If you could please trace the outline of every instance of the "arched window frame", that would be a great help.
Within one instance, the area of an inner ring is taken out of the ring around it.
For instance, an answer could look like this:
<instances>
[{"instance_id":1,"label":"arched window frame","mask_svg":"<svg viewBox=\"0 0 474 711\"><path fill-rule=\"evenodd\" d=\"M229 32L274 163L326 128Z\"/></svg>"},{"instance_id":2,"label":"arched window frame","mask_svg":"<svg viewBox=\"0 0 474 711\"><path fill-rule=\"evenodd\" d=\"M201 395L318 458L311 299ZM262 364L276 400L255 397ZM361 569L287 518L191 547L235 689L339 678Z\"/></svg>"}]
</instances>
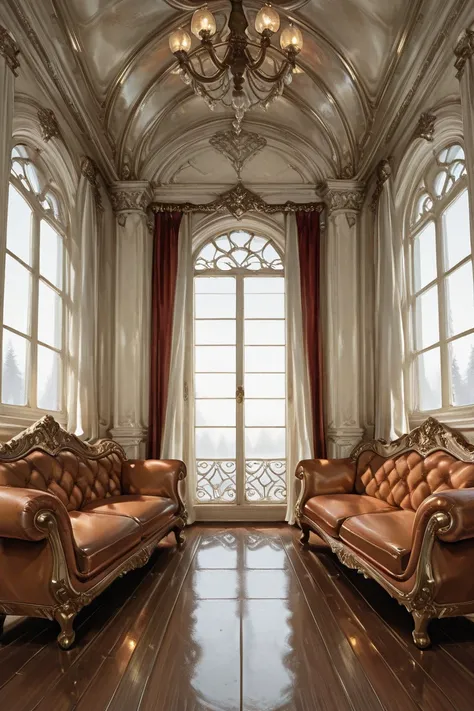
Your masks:
<instances>
[{"instance_id":1,"label":"arched window frame","mask_svg":"<svg viewBox=\"0 0 474 711\"><path fill-rule=\"evenodd\" d=\"M226 222L222 223L222 228L216 227L222 220L217 220L215 226L213 221L207 224L200 237L194 242L193 259L193 277L225 277L229 276L262 277L284 277L284 265L283 242L275 225L269 224L267 230L263 225L242 225L238 227L227 227ZM221 270L214 265L202 265L200 269L196 267L201 253L213 243L233 233L243 233L262 239L271 246L278 256L279 264L268 264L258 269L250 269L246 266L234 265L230 268ZM286 466L277 473L284 483L285 493L283 497L269 501L263 501L251 500L245 496L245 482L237 477L236 498L223 498L215 500L207 500L196 493L195 503L209 508L215 506L234 504L246 506L286 506ZM239 372L239 365L237 365L236 384L243 380L243 372ZM237 322L242 329L243 319L243 312L239 315L237 306ZM259 476L265 472L250 471L246 474ZM287 444L285 444L285 461L288 454L287 449ZM231 471L223 471L224 475L232 475ZM243 450L240 454L244 462ZM243 298L243 291L239 297ZM243 289L243 281L240 288ZM194 365L192 369L194 375Z\"/></svg>"},{"instance_id":2,"label":"arched window frame","mask_svg":"<svg viewBox=\"0 0 474 711\"><path fill-rule=\"evenodd\" d=\"M66 393L67 327L70 309L69 286L70 218L63 192L54 177L49 165L43 158L40 150L26 140L21 140L13 147L9 190L15 189L27 203L31 211L31 259L29 264L7 246L5 241L0 282L2 286L1 295L1 317L0 342L3 362L3 352L4 330L25 338L29 349L26 366L26 404L14 404L3 401L2 385L3 379L3 367L0 373L0 411L3 416L26 421L33 421L46 412L51 412L61 422L66 422ZM29 333L22 332L4 323L4 299L6 258L12 258L29 272L31 281ZM39 346L58 354L60 365L60 378L59 387L60 409L43 408L37 393L38 377L38 360ZM61 328L61 339L57 344L41 342L38 331L40 283L48 287L60 298ZM61 240L62 259L60 284L54 284L40 269L40 231L42 221L55 231Z\"/></svg>"},{"instance_id":3,"label":"arched window frame","mask_svg":"<svg viewBox=\"0 0 474 711\"><path fill-rule=\"evenodd\" d=\"M455 146L459 146L464 154L464 145L461 139L452 137L431 150L430 155L421 160L422 170L418 171L409 193L404 219L404 241L408 302L406 313L407 355L406 362L406 392L411 423L415 424L423 419L430 413L443 416L455 424L474 412L474 404L454 404L449 347L451 343L474 333L474 322L471 327L453 335L449 333L448 320L446 278L463 265L470 264L474 274L474 225L470 224L470 254L449 266L446 259L443 240L445 227L443 217L447 209L465 192L469 201L474 197L469 195L465 156L463 160L464 168L461 172L458 165L456 178L448 189L436 194L435 187L438 176L446 167L446 153ZM432 351L436 348L440 348L441 392L441 407L421 409L419 393L418 359L420 354ZM416 331L417 325L416 305L417 297L433 287L437 286L439 339L425 348L417 347ZM415 239L429 226L430 222L434 222L437 264L436 277L417 290L415 286ZM424 209L418 210L422 202Z\"/></svg>"}]
</instances>

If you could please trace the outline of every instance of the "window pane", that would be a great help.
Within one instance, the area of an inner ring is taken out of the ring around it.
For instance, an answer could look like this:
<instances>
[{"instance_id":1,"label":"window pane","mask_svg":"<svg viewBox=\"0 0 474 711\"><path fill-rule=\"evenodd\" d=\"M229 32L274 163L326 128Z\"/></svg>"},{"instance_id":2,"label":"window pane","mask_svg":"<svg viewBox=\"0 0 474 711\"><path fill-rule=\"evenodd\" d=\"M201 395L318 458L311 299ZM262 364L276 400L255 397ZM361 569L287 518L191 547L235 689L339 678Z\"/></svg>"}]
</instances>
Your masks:
<instances>
[{"instance_id":1,"label":"window pane","mask_svg":"<svg viewBox=\"0 0 474 711\"><path fill-rule=\"evenodd\" d=\"M196 345L209 344L217 344L232 345L236 343L236 324L234 320L230 321L218 320L196 320L195 339Z\"/></svg>"},{"instance_id":2,"label":"window pane","mask_svg":"<svg viewBox=\"0 0 474 711\"><path fill-rule=\"evenodd\" d=\"M285 345L285 320L273 321L247 320L245 323L245 343L248 345Z\"/></svg>"},{"instance_id":3,"label":"window pane","mask_svg":"<svg viewBox=\"0 0 474 711\"><path fill-rule=\"evenodd\" d=\"M440 349L436 348L423 354L418 357L418 375L419 401L420 411L438 409L442 406L441 382Z\"/></svg>"},{"instance_id":4,"label":"window pane","mask_svg":"<svg viewBox=\"0 0 474 711\"><path fill-rule=\"evenodd\" d=\"M278 294L283 294L285 291L285 281L283 277L254 277L250 278L244 278L244 291L246 294L255 293Z\"/></svg>"},{"instance_id":5,"label":"window pane","mask_svg":"<svg viewBox=\"0 0 474 711\"><path fill-rule=\"evenodd\" d=\"M436 285L425 292L416 299L416 346L419 351L431 345L439 340L438 291Z\"/></svg>"},{"instance_id":6,"label":"window pane","mask_svg":"<svg viewBox=\"0 0 474 711\"><path fill-rule=\"evenodd\" d=\"M223 294L235 294L236 290L236 282L235 278L223 277L195 277L195 294L212 294L216 293Z\"/></svg>"},{"instance_id":7,"label":"window pane","mask_svg":"<svg viewBox=\"0 0 474 711\"><path fill-rule=\"evenodd\" d=\"M452 404L458 406L474 404L474 334L462 338L451 342L450 347L451 376L452 390Z\"/></svg>"},{"instance_id":8,"label":"window pane","mask_svg":"<svg viewBox=\"0 0 474 711\"><path fill-rule=\"evenodd\" d=\"M30 334L30 306L31 284L31 276L30 272L11 256L6 255L5 278L4 305L4 324L10 326L16 330L26 334Z\"/></svg>"},{"instance_id":9,"label":"window pane","mask_svg":"<svg viewBox=\"0 0 474 711\"><path fill-rule=\"evenodd\" d=\"M436 278L437 274L436 245L436 235L434 222L430 222L415 238L414 243L414 276L415 292L417 292Z\"/></svg>"},{"instance_id":10,"label":"window pane","mask_svg":"<svg viewBox=\"0 0 474 711\"><path fill-rule=\"evenodd\" d=\"M469 261L446 278L447 298L448 328L449 335L453 336L468 330L474 328L474 289L472 263Z\"/></svg>"},{"instance_id":11,"label":"window pane","mask_svg":"<svg viewBox=\"0 0 474 711\"><path fill-rule=\"evenodd\" d=\"M284 400L245 400L245 425L248 427L270 427L274 426L285 427L286 408Z\"/></svg>"},{"instance_id":12,"label":"window pane","mask_svg":"<svg viewBox=\"0 0 474 711\"><path fill-rule=\"evenodd\" d=\"M63 247L62 237L44 220L42 220L40 231L40 273L47 279L60 289L62 288Z\"/></svg>"},{"instance_id":13,"label":"window pane","mask_svg":"<svg viewBox=\"0 0 474 711\"><path fill-rule=\"evenodd\" d=\"M235 318L236 312L236 302L235 295L227 294L220 294L217 298L215 294L195 294L195 316L200 319L217 318Z\"/></svg>"},{"instance_id":14,"label":"window pane","mask_svg":"<svg viewBox=\"0 0 474 711\"><path fill-rule=\"evenodd\" d=\"M461 194L446 210L443 217L444 221L445 250L446 268L449 269L471 253L470 230L468 192L466 188Z\"/></svg>"},{"instance_id":15,"label":"window pane","mask_svg":"<svg viewBox=\"0 0 474 711\"><path fill-rule=\"evenodd\" d=\"M234 373L236 368L236 351L235 347L215 346L195 346L195 368L196 372L227 372Z\"/></svg>"},{"instance_id":16,"label":"window pane","mask_svg":"<svg viewBox=\"0 0 474 711\"><path fill-rule=\"evenodd\" d=\"M284 398L286 393L285 374L247 374L245 377L245 394L246 398Z\"/></svg>"},{"instance_id":17,"label":"window pane","mask_svg":"<svg viewBox=\"0 0 474 711\"><path fill-rule=\"evenodd\" d=\"M62 342L62 299L52 288L40 281L39 288L38 338L40 341L57 348L61 348Z\"/></svg>"},{"instance_id":18,"label":"window pane","mask_svg":"<svg viewBox=\"0 0 474 711\"><path fill-rule=\"evenodd\" d=\"M261 347L247 346L245 349L245 371L249 373L281 372L285 372L285 347L273 346Z\"/></svg>"},{"instance_id":19,"label":"window pane","mask_svg":"<svg viewBox=\"0 0 474 711\"><path fill-rule=\"evenodd\" d=\"M286 446L286 430L283 428L263 428L259 429L251 428L245 428L245 455L247 459L254 458L259 459L284 458Z\"/></svg>"},{"instance_id":20,"label":"window pane","mask_svg":"<svg viewBox=\"0 0 474 711\"><path fill-rule=\"evenodd\" d=\"M61 407L60 385L61 381L61 360L59 354L49 349L38 345L37 387L37 403L39 408L48 410L59 411Z\"/></svg>"},{"instance_id":21,"label":"window pane","mask_svg":"<svg viewBox=\"0 0 474 711\"><path fill-rule=\"evenodd\" d=\"M214 397L229 398L234 398L236 391L236 376L229 374L195 374L195 394L196 398L207 398Z\"/></svg>"},{"instance_id":22,"label":"window pane","mask_svg":"<svg viewBox=\"0 0 474 711\"><path fill-rule=\"evenodd\" d=\"M265 319L270 318L283 319L285 316L285 298L283 294L245 294L245 318Z\"/></svg>"},{"instance_id":23,"label":"window pane","mask_svg":"<svg viewBox=\"0 0 474 711\"><path fill-rule=\"evenodd\" d=\"M236 454L236 434L235 429L231 428L226 429L222 428L196 428L195 432L196 444L196 457L199 459L218 459L235 458Z\"/></svg>"},{"instance_id":24,"label":"window pane","mask_svg":"<svg viewBox=\"0 0 474 711\"><path fill-rule=\"evenodd\" d=\"M17 405L27 405L26 382L28 347L29 345L27 340L5 329L3 331L3 358L2 391L2 402L6 404Z\"/></svg>"},{"instance_id":25,"label":"window pane","mask_svg":"<svg viewBox=\"0 0 474 711\"><path fill-rule=\"evenodd\" d=\"M236 425L236 403L235 398L231 400L222 400L210 399L196 401L196 426L219 426L223 427Z\"/></svg>"},{"instance_id":26,"label":"window pane","mask_svg":"<svg viewBox=\"0 0 474 711\"><path fill-rule=\"evenodd\" d=\"M31 218L32 212L27 202L14 187L10 184L8 210L7 239L7 248L25 262L31 266Z\"/></svg>"}]
</instances>

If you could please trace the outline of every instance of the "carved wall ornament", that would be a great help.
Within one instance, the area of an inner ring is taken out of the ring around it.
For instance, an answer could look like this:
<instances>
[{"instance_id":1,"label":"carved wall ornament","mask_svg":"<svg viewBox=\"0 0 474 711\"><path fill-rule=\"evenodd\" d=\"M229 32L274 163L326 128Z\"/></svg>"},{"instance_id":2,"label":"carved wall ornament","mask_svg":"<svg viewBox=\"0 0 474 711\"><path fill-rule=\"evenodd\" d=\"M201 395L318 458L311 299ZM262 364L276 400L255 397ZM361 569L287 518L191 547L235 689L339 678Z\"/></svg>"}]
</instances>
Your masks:
<instances>
[{"instance_id":1,"label":"carved wall ornament","mask_svg":"<svg viewBox=\"0 0 474 711\"><path fill-rule=\"evenodd\" d=\"M81 173L88 181L92 187L97 208L103 211L102 198L101 199L100 185L98 179L99 172L96 164L94 160L87 156L83 156L81 164Z\"/></svg>"},{"instance_id":2,"label":"carved wall ornament","mask_svg":"<svg viewBox=\"0 0 474 711\"><path fill-rule=\"evenodd\" d=\"M376 211L379 199L383 189L384 184L388 180L392 173L392 169L390 163L388 159L382 159L379 163L376 170L377 176L377 180L375 189L371 200L370 209L374 212Z\"/></svg>"},{"instance_id":3,"label":"carved wall ornament","mask_svg":"<svg viewBox=\"0 0 474 711\"><path fill-rule=\"evenodd\" d=\"M210 145L216 150L225 156L231 163L240 179L241 173L245 163L255 156L266 147L267 143L266 139L258 134L242 130L239 133L231 128L230 130L218 132L209 140Z\"/></svg>"},{"instance_id":4,"label":"carved wall ornament","mask_svg":"<svg viewBox=\"0 0 474 711\"><path fill-rule=\"evenodd\" d=\"M449 38L451 32L457 20L465 8L472 0L458 0L443 26L443 28L438 34L430 48L429 52L418 73L413 84L397 112L390 126L384 142L389 143L393 137L404 116L412 102L418 89L422 83L427 73L434 61L445 40Z\"/></svg>"},{"instance_id":5,"label":"carved wall ornament","mask_svg":"<svg viewBox=\"0 0 474 711\"><path fill-rule=\"evenodd\" d=\"M12 36L4 27L0 25L0 54L5 58L6 62L16 77L17 73L16 71L20 65L18 59L19 49L15 41Z\"/></svg>"},{"instance_id":6,"label":"carved wall ornament","mask_svg":"<svg viewBox=\"0 0 474 711\"><path fill-rule=\"evenodd\" d=\"M162 212L172 212L176 211L187 213L198 212L208 214L220 212L229 212L235 219L239 220L248 212L254 211L266 214L287 213L302 211L307 212L317 212L321 213L324 209L324 203L319 202L301 203L296 203L289 201L283 204L270 204L239 182L235 187L220 196L212 202L203 204L183 203L153 203L149 206L155 213Z\"/></svg>"},{"instance_id":7,"label":"carved wall ornament","mask_svg":"<svg viewBox=\"0 0 474 711\"><path fill-rule=\"evenodd\" d=\"M433 142L434 138L435 127L435 123L437 119L437 116L428 112L423 112L420 117L415 131L414 137L423 139L429 142Z\"/></svg>"},{"instance_id":8,"label":"carved wall ornament","mask_svg":"<svg viewBox=\"0 0 474 711\"><path fill-rule=\"evenodd\" d=\"M46 143L53 138L60 138L61 136L59 126L55 114L51 109L39 108L37 114L43 139Z\"/></svg>"},{"instance_id":9,"label":"carved wall ornament","mask_svg":"<svg viewBox=\"0 0 474 711\"><path fill-rule=\"evenodd\" d=\"M466 30L459 40L454 50L454 53L456 57L455 65L454 65L457 70L457 78L461 80L466 62L473 58L474 54L474 30L466 29Z\"/></svg>"},{"instance_id":10,"label":"carved wall ornament","mask_svg":"<svg viewBox=\"0 0 474 711\"><path fill-rule=\"evenodd\" d=\"M324 196L329 215L340 210L345 211L350 210L358 212L360 211L363 205L365 197L365 188L336 189L332 187L327 187Z\"/></svg>"},{"instance_id":11,"label":"carved wall ornament","mask_svg":"<svg viewBox=\"0 0 474 711\"><path fill-rule=\"evenodd\" d=\"M137 211L141 212L145 212L147 208L149 200L148 195L146 190L133 190L129 191L125 190L119 190L110 192L110 198L113 210L116 212L133 212Z\"/></svg>"},{"instance_id":12,"label":"carved wall ornament","mask_svg":"<svg viewBox=\"0 0 474 711\"><path fill-rule=\"evenodd\" d=\"M123 162L121 173L121 180L123 181L136 180L136 176L133 171L131 163L130 155L125 155Z\"/></svg>"}]
</instances>

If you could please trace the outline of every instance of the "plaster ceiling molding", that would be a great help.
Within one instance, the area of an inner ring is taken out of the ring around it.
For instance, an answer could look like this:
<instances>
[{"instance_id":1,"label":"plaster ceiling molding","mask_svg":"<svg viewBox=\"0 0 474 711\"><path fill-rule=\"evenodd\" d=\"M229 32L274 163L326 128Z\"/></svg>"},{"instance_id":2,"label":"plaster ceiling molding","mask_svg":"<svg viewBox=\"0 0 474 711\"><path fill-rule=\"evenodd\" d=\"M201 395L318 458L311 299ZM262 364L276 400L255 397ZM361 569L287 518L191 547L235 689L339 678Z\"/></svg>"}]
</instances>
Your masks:
<instances>
[{"instance_id":1,"label":"plaster ceiling molding","mask_svg":"<svg viewBox=\"0 0 474 711\"><path fill-rule=\"evenodd\" d=\"M299 9L310 2L312 0L272 0L272 5L287 12L294 11ZM203 6L202 0L165 0L166 4L173 8L183 10L196 10ZM249 6L261 6L263 3L256 2L255 0L250 0ZM212 1L211 3L210 2L212 8Z\"/></svg>"},{"instance_id":2,"label":"plaster ceiling molding","mask_svg":"<svg viewBox=\"0 0 474 711\"><path fill-rule=\"evenodd\" d=\"M4 27L0 25L0 53L5 59L8 65L16 77L17 72L16 71L19 67L18 55L20 51L13 37Z\"/></svg>"},{"instance_id":3,"label":"plaster ceiling molding","mask_svg":"<svg viewBox=\"0 0 474 711\"><path fill-rule=\"evenodd\" d=\"M420 116L419 120L414 133L414 138L420 138L430 142L434 142L435 125L437 118L437 116L429 112L423 112Z\"/></svg>"},{"instance_id":4,"label":"plaster ceiling molding","mask_svg":"<svg viewBox=\"0 0 474 711\"><path fill-rule=\"evenodd\" d=\"M61 134L58 122L53 110L40 107L38 110L37 114L43 140L47 143L53 138L61 138Z\"/></svg>"},{"instance_id":5,"label":"plaster ceiling molding","mask_svg":"<svg viewBox=\"0 0 474 711\"><path fill-rule=\"evenodd\" d=\"M258 134L243 130L238 133L232 130L223 131L216 133L209 141L210 145L216 150L225 156L231 163L240 179L241 173L244 165L266 147L267 143L266 139Z\"/></svg>"}]
</instances>

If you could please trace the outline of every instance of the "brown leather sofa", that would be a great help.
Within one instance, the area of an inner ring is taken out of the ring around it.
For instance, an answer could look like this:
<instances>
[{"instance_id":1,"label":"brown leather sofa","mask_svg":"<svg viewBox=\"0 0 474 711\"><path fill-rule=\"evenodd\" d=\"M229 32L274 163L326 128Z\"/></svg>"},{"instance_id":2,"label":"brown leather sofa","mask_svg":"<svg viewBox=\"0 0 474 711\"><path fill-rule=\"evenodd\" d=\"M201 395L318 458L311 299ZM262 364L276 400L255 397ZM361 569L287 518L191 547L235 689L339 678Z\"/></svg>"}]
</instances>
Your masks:
<instances>
[{"instance_id":1,"label":"brown leather sofa","mask_svg":"<svg viewBox=\"0 0 474 711\"><path fill-rule=\"evenodd\" d=\"M429 646L428 625L432 618L474 613L474 448L458 433L430 417L423 425L390 444L383 441L365 442L358 446L347 459L302 461L297 468L296 475L302 482L301 492L296 508L296 518L302 530L302 543L307 544L311 529L327 542L342 563L375 580L412 613L415 624L413 640L420 649Z\"/></svg>"},{"instance_id":2,"label":"brown leather sofa","mask_svg":"<svg viewBox=\"0 0 474 711\"><path fill-rule=\"evenodd\" d=\"M173 530L179 545L187 516L179 491L179 482L185 478L186 470L182 461L127 460L123 449L115 442L105 439L91 446L65 431L52 417L46 416L30 428L0 447L0 626L8 614L44 617L57 620L62 628L57 640L63 648L69 648L74 640L73 622L80 609L89 603L119 576L145 564L159 541Z\"/></svg>"}]
</instances>

